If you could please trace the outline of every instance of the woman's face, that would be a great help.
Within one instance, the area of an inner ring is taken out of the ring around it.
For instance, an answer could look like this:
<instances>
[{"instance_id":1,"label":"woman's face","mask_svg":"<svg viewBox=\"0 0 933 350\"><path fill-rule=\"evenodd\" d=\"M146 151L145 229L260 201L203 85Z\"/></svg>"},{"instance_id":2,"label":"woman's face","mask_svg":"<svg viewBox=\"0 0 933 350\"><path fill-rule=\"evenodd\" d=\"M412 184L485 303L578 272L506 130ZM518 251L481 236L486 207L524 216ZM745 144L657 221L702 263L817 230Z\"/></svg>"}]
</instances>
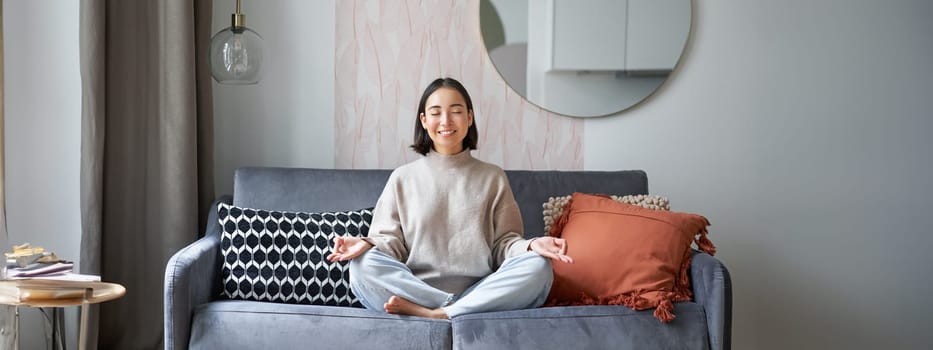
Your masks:
<instances>
[{"instance_id":1,"label":"woman's face","mask_svg":"<svg viewBox=\"0 0 933 350\"><path fill-rule=\"evenodd\" d=\"M425 108L419 116L422 125L433 142L435 151L442 154L449 155L460 153L463 149L463 141L467 134L469 128L473 122L473 112L467 110L465 99L458 91L452 88L442 87L433 92L426 101Z\"/></svg>"}]
</instances>

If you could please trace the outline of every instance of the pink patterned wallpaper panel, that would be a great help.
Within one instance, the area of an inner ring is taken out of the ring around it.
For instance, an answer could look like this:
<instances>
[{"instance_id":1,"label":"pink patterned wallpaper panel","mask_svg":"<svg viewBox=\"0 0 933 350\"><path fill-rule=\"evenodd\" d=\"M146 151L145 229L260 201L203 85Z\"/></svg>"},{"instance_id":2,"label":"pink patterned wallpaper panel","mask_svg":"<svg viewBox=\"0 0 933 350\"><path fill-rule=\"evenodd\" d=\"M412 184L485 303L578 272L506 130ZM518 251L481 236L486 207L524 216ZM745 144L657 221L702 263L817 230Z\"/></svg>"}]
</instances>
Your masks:
<instances>
[{"instance_id":1,"label":"pink patterned wallpaper panel","mask_svg":"<svg viewBox=\"0 0 933 350\"><path fill-rule=\"evenodd\" d=\"M379 168L390 169L421 157L410 149L420 95L428 83L439 77L449 76L462 81L474 100L475 120L479 129L478 149L473 153L477 158L511 169L579 170L583 168L582 149L583 121L550 113L526 101L507 86L489 60L480 34L478 1L430 0L416 1L340 0L336 4L335 131L335 164L337 168Z\"/></svg>"}]
</instances>

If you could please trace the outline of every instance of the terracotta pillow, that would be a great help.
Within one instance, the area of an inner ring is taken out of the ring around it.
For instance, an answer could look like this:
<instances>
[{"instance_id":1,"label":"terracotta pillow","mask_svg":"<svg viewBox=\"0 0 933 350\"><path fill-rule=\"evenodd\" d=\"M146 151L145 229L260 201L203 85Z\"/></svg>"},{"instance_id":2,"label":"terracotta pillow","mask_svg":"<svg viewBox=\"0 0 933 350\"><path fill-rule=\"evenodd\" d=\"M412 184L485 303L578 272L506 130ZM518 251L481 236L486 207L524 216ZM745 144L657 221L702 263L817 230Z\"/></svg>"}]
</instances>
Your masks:
<instances>
[{"instance_id":1,"label":"terracotta pillow","mask_svg":"<svg viewBox=\"0 0 933 350\"><path fill-rule=\"evenodd\" d=\"M693 214L646 209L638 206L617 202L608 197L575 193L549 235L566 239L568 243L567 254L575 260L573 264L553 263L554 282L545 306L588 305L624 305L637 310L656 308L654 316L663 322L673 321L673 302L689 301L691 297L689 276L687 272L691 259L691 244L695 242L700 249L710 254L715 254L715 248L707 236L706 227L710 224L705 217Z\"/></svg>"}]
</instances>

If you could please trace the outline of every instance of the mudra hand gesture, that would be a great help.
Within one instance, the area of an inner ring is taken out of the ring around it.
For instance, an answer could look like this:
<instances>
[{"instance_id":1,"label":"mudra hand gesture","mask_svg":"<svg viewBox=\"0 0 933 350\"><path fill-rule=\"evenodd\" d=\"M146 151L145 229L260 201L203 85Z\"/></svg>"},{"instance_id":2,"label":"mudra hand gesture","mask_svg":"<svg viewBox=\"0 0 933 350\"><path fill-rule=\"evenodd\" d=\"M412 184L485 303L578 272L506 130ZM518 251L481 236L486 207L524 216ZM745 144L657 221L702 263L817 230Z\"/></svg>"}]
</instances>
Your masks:
<instances>
[{"instance_id":1,"label":"mudra hand gesture","mask_svg":"<svg viewBox=\"0 0 933 350\"><path fill-rule=\"evenodd\" d=\"M532 240L528 248L533 251L544 257L568 263L573 263L573 259L566 255L567 247L567 242L563 239L546 236L544 237L539 237Z\"/></svg>"},{"instance_id":2,"label":"mudra hand gesture","mask_svg":"<svg viewBox=\"0 0 933 350\"><path fill-rule=\"evenodd\" d=\"M327 260L331 262L344 261L353 259L361 255L374 246L358 237L346 236L339 236L334 238L334 243L332 253L327 256Z\"/></svg>"}]
</instances>

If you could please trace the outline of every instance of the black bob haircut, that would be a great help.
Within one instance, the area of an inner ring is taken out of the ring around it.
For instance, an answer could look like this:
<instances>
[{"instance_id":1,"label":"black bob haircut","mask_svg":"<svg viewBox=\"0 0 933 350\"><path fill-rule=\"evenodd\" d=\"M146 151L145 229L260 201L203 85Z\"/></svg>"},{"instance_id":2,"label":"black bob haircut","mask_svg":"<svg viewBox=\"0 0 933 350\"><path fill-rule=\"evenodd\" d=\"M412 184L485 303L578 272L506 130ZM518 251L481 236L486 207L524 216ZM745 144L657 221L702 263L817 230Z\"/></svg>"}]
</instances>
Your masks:
<instances>
[{"instance_id":1,"label":"black bob haircut","mask_svg":"<svg viewBox=\"0 0 933 350\"><path fill-rule=\"evenodd\" d=\"M468 114L474 111L471 98L464 86L458 81L452 78L438 78L429 84L425 90L420 100L416 113L413 143L410 147L416 152L420 154L425 155L432 150L434 145L428 133L421 125L420 117L421 113L425 113L425 109L427 100L432 93L441 88L452 88L459 92L465 101ZM468 129L467 134L462 142L463 149L473 150L477 149L478 132L474 113L474 117L473 122Z\"/></svg>"}]
</instances>

